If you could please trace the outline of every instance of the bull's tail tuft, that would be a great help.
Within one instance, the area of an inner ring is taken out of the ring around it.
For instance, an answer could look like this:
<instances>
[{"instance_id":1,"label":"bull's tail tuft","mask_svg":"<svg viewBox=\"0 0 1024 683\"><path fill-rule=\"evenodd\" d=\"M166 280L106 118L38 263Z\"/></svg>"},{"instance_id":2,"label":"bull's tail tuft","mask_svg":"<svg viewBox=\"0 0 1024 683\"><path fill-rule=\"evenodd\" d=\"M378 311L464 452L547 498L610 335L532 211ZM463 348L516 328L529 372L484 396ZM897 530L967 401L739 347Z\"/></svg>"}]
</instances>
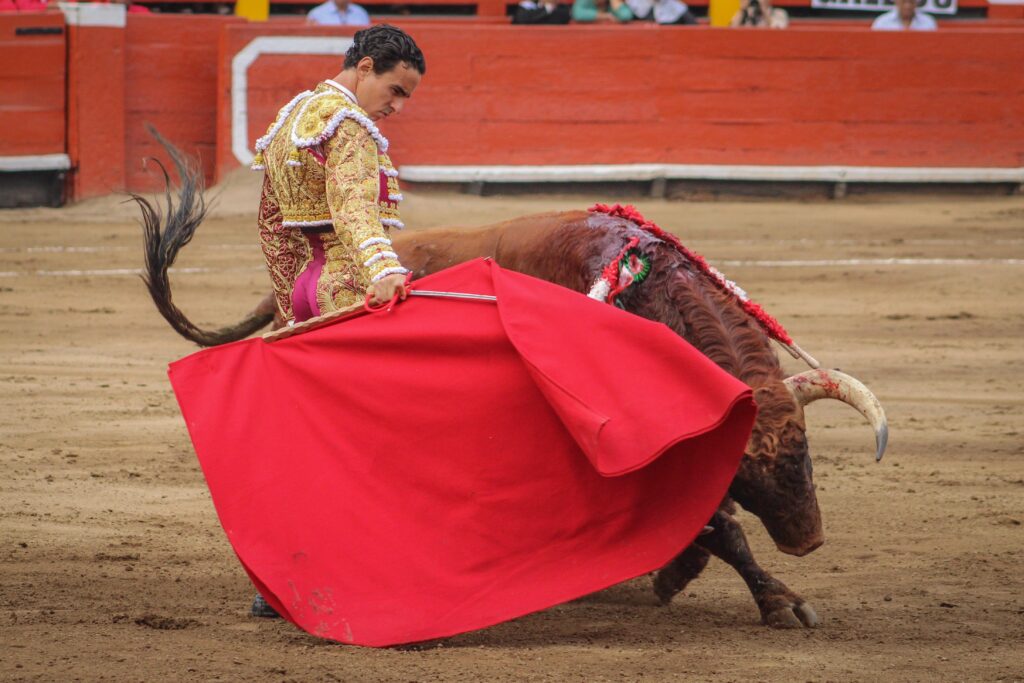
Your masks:
<instances>
[{"instance_id":1,"label":"bull's tail tuft","mask_svg":"<svg viewBox=\"0 0 1024 683\"><path fill-rule=\"evenodd\" d=\"M269 324L274 319L272 314L254 312L235 325L211 331L200 329L173 303L168 273L182 248L191 241L207 213L204 197L203 175L197 163L185 155L165 139L151 126L146 127L167 152L173 162L180 180L176 201L172 194L170 176L162 163L154 159L164 176L166 207L155 206L146 199L136 194L130 195L142 212L141 226L144 238L145 262L142 278L157 309L174 330L187 339L201 346L213 346L243 339Z\"/></svg>"}]
</instances>

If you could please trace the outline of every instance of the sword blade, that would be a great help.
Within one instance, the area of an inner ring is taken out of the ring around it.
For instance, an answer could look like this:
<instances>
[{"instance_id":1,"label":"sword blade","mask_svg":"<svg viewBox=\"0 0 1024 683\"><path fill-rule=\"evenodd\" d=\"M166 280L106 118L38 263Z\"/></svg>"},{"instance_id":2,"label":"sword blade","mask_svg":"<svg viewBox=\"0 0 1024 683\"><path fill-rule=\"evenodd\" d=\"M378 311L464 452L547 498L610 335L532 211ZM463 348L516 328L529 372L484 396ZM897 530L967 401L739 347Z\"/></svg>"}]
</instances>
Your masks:
<instances>
[{"instance_id":1,"label":"sword blade","mask_svg":"<svg viewBox=\"0 0 1024 683\"><path fill-rule=\"evenodd\" d=\"M496 302L497 298L492 295L487 295L458 292L452 292L410 289L409 296L418 296L440 298L448 298L468 300L475 300Z\"/></svg>"}]
</instances>

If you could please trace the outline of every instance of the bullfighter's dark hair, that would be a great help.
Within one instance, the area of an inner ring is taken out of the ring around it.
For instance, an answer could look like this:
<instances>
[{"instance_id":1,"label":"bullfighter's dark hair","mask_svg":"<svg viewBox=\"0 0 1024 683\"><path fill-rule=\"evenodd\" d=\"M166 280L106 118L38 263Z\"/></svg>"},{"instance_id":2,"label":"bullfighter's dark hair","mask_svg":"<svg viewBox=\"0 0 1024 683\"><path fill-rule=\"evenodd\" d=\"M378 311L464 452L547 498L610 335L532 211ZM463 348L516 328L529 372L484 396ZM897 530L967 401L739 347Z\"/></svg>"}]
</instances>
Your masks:
<instances>
[{"instance_id":1,"label":"bullfighter's dark hair","mask_svg":"<svg viewBox=\"0 0 1024 683\"><path fill-rule=\"evenodd\" d=\"M373 59L375 74L381 74L390 71L397 65L404 62L422 74L426 72L425 60L422 52L411 37L399 28L386 24L381 24L355 32L353 44L347 50L344 62L344 69L354 68L361 59L368 56Z\"/></svg>"}]
</instances>

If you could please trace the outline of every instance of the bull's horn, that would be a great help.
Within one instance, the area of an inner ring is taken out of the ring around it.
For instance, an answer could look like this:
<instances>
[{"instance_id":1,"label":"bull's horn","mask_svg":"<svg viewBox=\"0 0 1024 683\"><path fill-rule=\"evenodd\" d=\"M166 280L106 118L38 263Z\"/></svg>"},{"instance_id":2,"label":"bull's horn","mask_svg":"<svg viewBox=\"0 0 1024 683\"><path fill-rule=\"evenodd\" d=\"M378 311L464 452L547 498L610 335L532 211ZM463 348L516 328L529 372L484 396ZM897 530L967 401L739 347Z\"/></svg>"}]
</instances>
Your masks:
<instances>
[{"instance_id":1,"label":"bull's horn","mask_svg":"<svg viewBox=\"0 0 1024 683\"><path fill-rule=\"evenodd\" d=\"M881 460L886 448L888 437L888 427L884 411L879 401L865 385L855 378L837 370L814 369L794 375L783 380L786 386L800 405L805 406L814 401L825 398L840 400L856 408L869 422L875 431L876 439L876 461Z\"/></svg>"}]
</instances>

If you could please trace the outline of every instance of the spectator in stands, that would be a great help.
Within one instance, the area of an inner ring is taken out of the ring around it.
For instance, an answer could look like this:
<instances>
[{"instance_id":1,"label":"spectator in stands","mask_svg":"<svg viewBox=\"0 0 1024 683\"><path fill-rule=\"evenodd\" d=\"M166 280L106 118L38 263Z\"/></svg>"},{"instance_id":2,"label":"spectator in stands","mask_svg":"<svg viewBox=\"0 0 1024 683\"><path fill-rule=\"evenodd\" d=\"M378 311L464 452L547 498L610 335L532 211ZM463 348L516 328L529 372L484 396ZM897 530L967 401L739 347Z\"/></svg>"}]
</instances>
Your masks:
<instances>
[{"instance_id":1,"label":"spectator in stands","mask_svg":"<svg viewBox=\"0 0 1024 683\"><path fill-rule=\"evenodd\" d=\"M522 0L517 6L512 18L512 24L542 24L546 25L569 24L571 17L570 5L550 2L537 2L533 0Z\"/></svg>"},{"instance_id":2,"label":"spectator in stands","mask_svg":"<svg viewBox=\"0 0 1024 683\"><path fill-rule=\"evenodd\" d=\"M309 11L307 21L314 24L327 25L369 26L370 20L367 11L362 7L347 0L328 0Z\"/></svg>"},{"instance_id":3,"label":"spectator in stands","mask_svg":"<svg viewBox=\"0 0 1024 683\"><path fill-rule=\"evenodd\" d=\"M697 23L696 18L685 3L680 0L625 0L636 20L643 21L652 21L663 25L678 24L693 25Z\"/></svg>"},{"instance_id":4,"label":"spectator in stands","mask_svg":"<svg viewBox=\"0 0 1024 683\"><path fill-rule=\"evenodd\" d=\"M611 21L626 22L634 20L645 21L653 21L660 24L697 24L696 19L682 0L607 0L607 4L596 2L592 0L574 0L571 17L577 22L583 23L599 21Z\"/></svg>"},{"instance_id":5,"label":"spectator in stands","mask_svg":"<svg viewBox=\"0 0 1024 683\"><path fill-rule=\"evenodd\" d=\"M895 8L878 16L872 24L872 30L907 30L928 31L937 30L937 25L934 19L928 14L917 10L917 0L895 0Z\"/></svg>"},{"instance_id":6,"label":"spectator in stands","mask_svg":"<svg viewBox=\"0 0 1024 683\"><path fill-rule=\"evenodd\" d=\"M626 22L631 21L634 17L625 0L574 0L572 8L572 20L581 23L587 23L611 21Z\"/></svg>"},{"instance_id":7,"label":"spectator in stands","mask_svg":"<svg viewBox=\"0 0 1024 683\"><path fill-rule=\"evenodd\" d=\"M788 27L789 20L787 12L780 8L774 8L771 0L743 0L740 10L733 17L730 25L734 27L743 26L779 29Z\"/></svg>"}]
</instances>

